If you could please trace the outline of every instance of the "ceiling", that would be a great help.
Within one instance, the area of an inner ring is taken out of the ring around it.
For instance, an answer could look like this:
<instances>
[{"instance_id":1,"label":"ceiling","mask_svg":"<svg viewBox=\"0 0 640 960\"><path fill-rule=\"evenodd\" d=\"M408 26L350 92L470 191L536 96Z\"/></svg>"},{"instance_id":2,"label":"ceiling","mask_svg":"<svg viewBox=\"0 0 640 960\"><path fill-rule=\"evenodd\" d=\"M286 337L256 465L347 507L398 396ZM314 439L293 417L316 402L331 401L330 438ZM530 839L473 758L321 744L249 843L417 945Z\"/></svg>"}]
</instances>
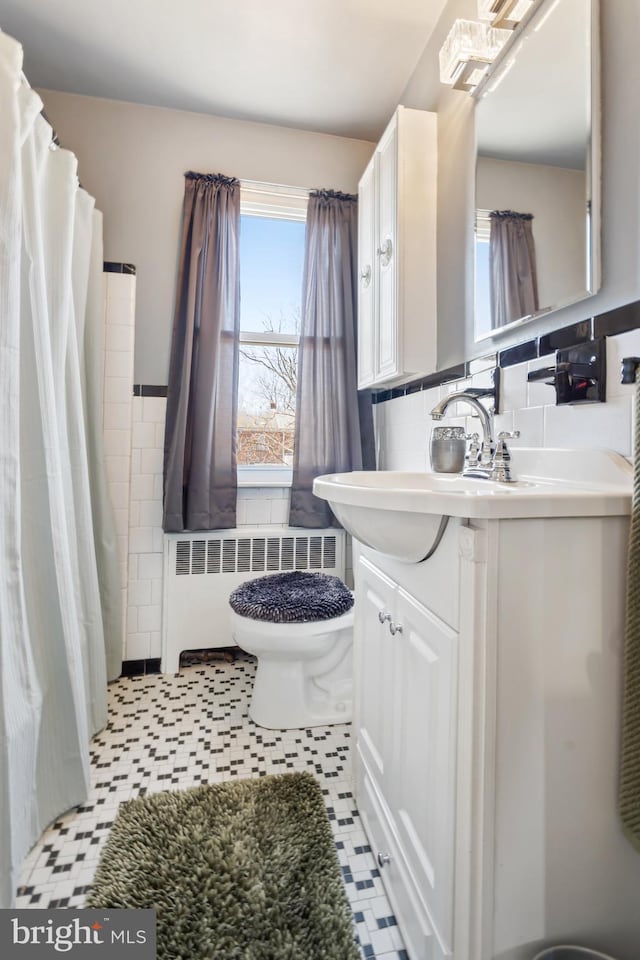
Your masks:
<instances>
[{"instance_id":1,"label":"ceiling","mask_svg":"<svg viewBox=\"0 0 640 960\"><path fill-rule=\"evenodd\" d=\"M447 0L230 0L54 0L0 0L0 28L22 42L25 53L24 71L34 87L251 120L376 141L399 100Z\"/></svg>"}]
</instances>

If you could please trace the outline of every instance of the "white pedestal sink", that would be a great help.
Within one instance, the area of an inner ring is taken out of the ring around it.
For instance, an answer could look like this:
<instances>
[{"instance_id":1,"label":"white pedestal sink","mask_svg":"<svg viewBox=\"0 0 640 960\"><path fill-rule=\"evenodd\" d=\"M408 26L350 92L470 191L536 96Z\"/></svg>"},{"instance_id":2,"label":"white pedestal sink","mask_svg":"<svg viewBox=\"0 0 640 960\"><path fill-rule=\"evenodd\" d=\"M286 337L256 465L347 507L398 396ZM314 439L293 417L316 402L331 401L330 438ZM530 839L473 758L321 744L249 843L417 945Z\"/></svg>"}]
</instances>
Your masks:
<instances>
[{"instance_id":1,"label":"white pedestal sink","mask_svg":"<svg viewBox=\"0 0 640 960\"><path fill-rule=\"evenodd\" d=\"M360 542L405 562L418 562L424 558L438 533L443 517L496 519L546 517L609 516L629 513L632 484L632 467L624 458L610 451L590 451L522 448L512 451L513 474L518 480L509 484L445 474L385 471L359 471L321 476L314 481L314 493L329 502L340 523Z\"/></svg>"}]
</instances>

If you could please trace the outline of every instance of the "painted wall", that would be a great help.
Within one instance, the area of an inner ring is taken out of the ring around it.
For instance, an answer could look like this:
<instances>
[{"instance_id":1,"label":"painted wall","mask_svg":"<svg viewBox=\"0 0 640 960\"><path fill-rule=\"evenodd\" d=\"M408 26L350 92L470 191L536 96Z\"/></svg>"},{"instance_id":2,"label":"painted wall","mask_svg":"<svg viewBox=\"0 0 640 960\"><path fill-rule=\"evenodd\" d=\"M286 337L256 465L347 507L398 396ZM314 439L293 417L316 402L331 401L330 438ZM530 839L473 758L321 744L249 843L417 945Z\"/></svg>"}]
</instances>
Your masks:
<instances>
[{"instance_id":1,"label":"painted wall","mask_svg":"<svg viewBox=\"0 0 640 960\"><path fill-rule=\"evenodd\" d=\"M602 79L602 176L603 244L601 292L589 299L536 322L538 330L545 332L640 298L640 195L637 172L640 167L640 127L635 118L637 100L640 93L640 61L635 55L636 39L640 32L640 3L600 0ZM439 112L438 261L438 365L441 369L487 351L487 341L474 346L472 302L473 280L472 273L474 170L474 99L467 94L441 85L438 78L438 52L455 18L475 19L477 12L476 0L450 0L401 99L405 105ZM501 348L533 335L531 325L523 331L501 335L496 341Z\"/></svg>"},{"instance_id":2,"label":"painted wall","mask_svg":"<svg viewBox=\"0 0 640 960\"><path fill-rule=\"evenodd\" d=\"M184 189L183 172L192 169L203 172L219 172L245 179L309 188L331 188L353 193L375 146L371 143L292 129L49 91L40 89L47 115L63 145L77 154L82 181L104 213L104 259L135 264L137 272L135 383L166 384L167 380L182 202Z\"/></svg>"},{"instance_id":3,"label":"painted wall","mask_svg":"<svg viewBox=\"0 0 640 960\"><path fill-rule=\"evenodd\" d=\"M166 380L183 173L187 169L219 170L250 179L353 190L374 146L369 143L281 128L41 90L47 111L63 142L77 153L84 182L105 212L105 257L135 263L138 268L136 381L161 384ZM473 345L473 317L474 98L439 84L437 54L455 17L475 18L476 0L450 0L400 100L407 106L438 111L439 182L438 189L438 368L443 368L486 351L487 344ZM598 295L535 323L542 332L640 298L640 193L637 188L637 170L640 165L640 125L636 123L635 106L640 89L640 64L633 45L640 30L640 4L600 0L603 108L602 185L603 285ZM498 346L506 346L523 338L522 330L498 337Z\"/></svg>"},{"instance_id":4,"label":"painted wall","mask_svg":"<svg viewBox=\"0 0 640 960\"><path fill-rule=\"evenodd\" d=\"M585 264L585 175L582 171L541 164L523 163L483 157L478 159L476 205L478 209L509 209L534 215L532 226L536 255L539 302L541 309L582 294L586 289Z\"/></svg>"}]
</instances>

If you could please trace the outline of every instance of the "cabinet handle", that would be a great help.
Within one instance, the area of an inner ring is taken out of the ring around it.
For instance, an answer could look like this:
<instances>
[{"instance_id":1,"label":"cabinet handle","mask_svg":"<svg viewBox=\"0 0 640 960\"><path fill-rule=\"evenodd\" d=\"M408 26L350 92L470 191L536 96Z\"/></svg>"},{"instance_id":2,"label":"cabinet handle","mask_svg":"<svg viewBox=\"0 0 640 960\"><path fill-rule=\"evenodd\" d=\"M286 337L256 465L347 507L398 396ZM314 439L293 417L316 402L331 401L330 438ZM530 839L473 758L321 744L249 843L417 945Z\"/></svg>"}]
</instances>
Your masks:
<instances>
[{"instance_id":1,"label":"cabinet handle","mask_svg":"<svg viewBox=\"0 0 640 960\"><path fill-rule=\"evenodd\" d=\"M393 252L393 244L391 238L387 237L377 249L377 254L380 258L381 267L387 267L391 261Z\"/></svg>"},{"instance_id":2,"label":"cabinet handle","mask_svg":"<svg viewBox=\"0 0 640 960\"><path fill-rule=\"evenodd\" d=\"M377 857L377 861L380 867L382 868L387 865L391 863L391 857L388 853L378 852Z\"/></svg>"},{"instance_id":3,"label":"cabinet handle","mask_svg":"<svg viewBox=\"0 0 640 960\"><path fill-rule=\"evenodd\" d=\"M360 273L360 277L362 284L365 288L369 286L371 282L371 276L372 272L371 267L368 263Z\"/></svg>"},{"instance_id":4,"label":"cabinet handle","mask_svg":"<svg viewBox=\"0 0 640 960\"><path fill-rule=\"evenodd\" d=\"M389 625L389 630L392 636L403 633L403 628L401 624L394 624L392 620L390 620Z\"/></svg>"},{"instance_id":5,"label":"cabinet handle","mask_svg":"<svg viewBox=\"0 0 640 960\"><path fill-rule=\"evenodd\" d=\"M391 614L381 609L378 613L378 618L380 623L383 624L387 621L391 621Z\"/></svg>"}]
</instances>

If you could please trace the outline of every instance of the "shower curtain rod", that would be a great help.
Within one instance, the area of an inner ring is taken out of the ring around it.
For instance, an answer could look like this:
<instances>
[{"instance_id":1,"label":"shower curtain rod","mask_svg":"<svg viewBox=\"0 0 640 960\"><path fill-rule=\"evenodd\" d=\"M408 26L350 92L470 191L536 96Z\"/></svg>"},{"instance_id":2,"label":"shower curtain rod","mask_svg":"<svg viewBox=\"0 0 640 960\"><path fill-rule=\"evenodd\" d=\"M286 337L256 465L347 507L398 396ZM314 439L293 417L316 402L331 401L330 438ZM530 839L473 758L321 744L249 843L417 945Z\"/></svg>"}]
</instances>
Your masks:
<instances>
[{"instance_id":1,"label":"shower curtain rod","mask_svg":"<svg viewBox=\"0 0 640 960\"><path fill-rule=\"evenodd\" d=\"M61 148L61 144L58 136L45 111L44 105L40 111L43 118L50 126L52 133L51 142L56 147ZM33 89L24 71L21 71L21 80L24 85L30 89Z\"/></svg>"},{"instance_id":2,"label":"shower curtain rod","mask_svg":"<svg viewBox=\"0 0 640 960\"><path fill-rule=\"evenodd\" d=\"M41 110L41 114L43 118L49 125L51 129L52 137L51 142L56 148L61 148L61 143L57 134L43 107Z\"/></svg>"}]
</instances>

